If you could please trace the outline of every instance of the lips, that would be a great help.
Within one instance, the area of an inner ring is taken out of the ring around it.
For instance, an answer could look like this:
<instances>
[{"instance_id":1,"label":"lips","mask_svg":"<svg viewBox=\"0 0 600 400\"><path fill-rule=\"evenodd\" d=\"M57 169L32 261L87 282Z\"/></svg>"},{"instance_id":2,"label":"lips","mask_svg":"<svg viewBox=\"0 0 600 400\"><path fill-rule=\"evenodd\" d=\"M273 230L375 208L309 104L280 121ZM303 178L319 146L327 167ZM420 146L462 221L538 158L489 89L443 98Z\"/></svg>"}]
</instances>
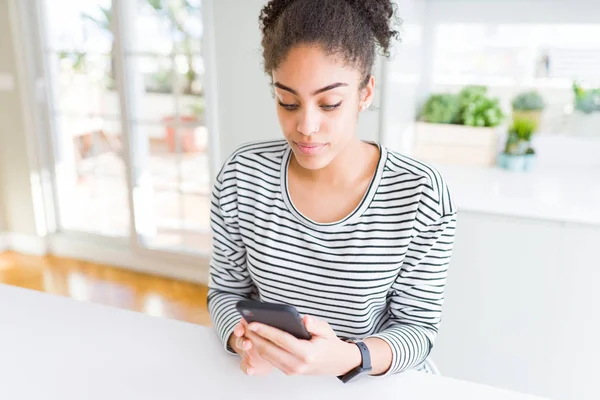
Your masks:
<instances>
[{"instance_id":1,"label":"lips","mask_svg":"<svg viewBox=\"0 0 600 400\"><path fill-rule=\"evenodd\" d=\"M301 143L295 142L295 143L297 147L303 154L312 155L317 154L323 150L326 146L326 144L324 143Z\"/></svg>"}]
</instances>

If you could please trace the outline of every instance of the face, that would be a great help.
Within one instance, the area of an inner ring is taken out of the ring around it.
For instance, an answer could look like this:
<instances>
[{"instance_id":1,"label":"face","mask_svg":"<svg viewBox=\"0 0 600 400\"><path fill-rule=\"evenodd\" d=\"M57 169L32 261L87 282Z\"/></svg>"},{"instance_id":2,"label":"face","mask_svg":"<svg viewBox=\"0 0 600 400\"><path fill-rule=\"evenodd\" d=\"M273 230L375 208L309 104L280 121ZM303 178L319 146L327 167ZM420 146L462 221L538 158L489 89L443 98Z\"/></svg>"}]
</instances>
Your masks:
<instances>
[{"instance_id":1,"label":"face","mask_svg":"<svg viewBox=\"0 0 600 400\"><path fill-rule=\"evenodd\" d=\"M304 168L314 170L322 169L331 163L353 140L357 140L356 133L359 112L370 105L373 94L374 80L372 76L366 88L359 89L361 82L364 78L357 69L347 66L333 56L327 55L317 46L299 46L292 49L284 60L272 74L276 99L277 113L282 130L293 151L298 164Z\"/></svg>"}]
</instances>

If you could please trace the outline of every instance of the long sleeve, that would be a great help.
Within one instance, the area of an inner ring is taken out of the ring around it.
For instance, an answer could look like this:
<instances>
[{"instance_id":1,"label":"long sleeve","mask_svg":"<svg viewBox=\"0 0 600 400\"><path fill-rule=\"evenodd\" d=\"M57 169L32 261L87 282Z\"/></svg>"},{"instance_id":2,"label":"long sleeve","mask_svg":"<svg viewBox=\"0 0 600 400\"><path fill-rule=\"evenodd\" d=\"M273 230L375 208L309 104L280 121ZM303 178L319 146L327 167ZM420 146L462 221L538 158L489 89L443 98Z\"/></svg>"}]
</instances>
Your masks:
<instances>
[{"instance_id":1,"label":"long sleeve","mask_svg":"<svg viewBox=\"0 0 600 400\"><path fill-rule=\"evenodd\" d=\"M211 206L211 226L213 233L213 251L210 264L208 301L208 307L212 322L227 351L234 354L232 350L227 343L235 325L239 322L240 316L234 305L240 300L249 298L254 289L254 285L248 273L246 261L246 251L241 237L237 220L237 197L235 173L227 165L219 175L213 188Z\"/></svg>"},{"instance_id":2,"label":"long sleeve","mask_svg":"<svg viewBox=\"0 0 600 400\"><path fill-rule=\"evenodd\" d=\"M392 364L386 375L397 373L414 368L423 363L430 353L436 336L441 318L441 312L446 278L451 256L456 225L456 212L442 216L432 223L420 227L409 245L403 266L394 283L389 294L388 319L380 334L371 335L387 342L392 349Z\"/></svg>"}]
</instances>

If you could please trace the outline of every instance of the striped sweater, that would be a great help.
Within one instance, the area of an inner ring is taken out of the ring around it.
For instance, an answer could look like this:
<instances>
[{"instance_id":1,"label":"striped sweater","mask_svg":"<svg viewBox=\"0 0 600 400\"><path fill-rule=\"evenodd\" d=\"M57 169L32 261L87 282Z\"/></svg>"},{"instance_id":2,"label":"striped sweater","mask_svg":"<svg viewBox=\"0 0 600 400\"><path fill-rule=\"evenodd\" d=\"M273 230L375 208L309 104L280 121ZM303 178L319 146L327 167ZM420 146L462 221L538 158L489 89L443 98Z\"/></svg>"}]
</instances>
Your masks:
<instances>
[{"instance_id":1,"label":"striped sweater","mask_svg":"<svg viewBox=\"0 0 600 400\"><path fill-rule=\"evenodd\" d=\"M236 301L248 298L295 306L301 314L309 314L327 321L340 338L356 338L377 337L387 342L392 350L392 365L388 373L397 373L411 369L422 369L431 350L439 327L446 278L451 256L456 224L456 209L443 178L430 166L380 146L380 157L375 174L361 202L349 216L335 223L317 223L302 215L293 205L287 186L287 171L292 152L285 140L253 143L242 147L229 158L219 173L212 194L211 222L214 243L210 269L208 305L212 323L228 351L227 341L240 317L235 307Z\"/></svg>"}]
</instances>

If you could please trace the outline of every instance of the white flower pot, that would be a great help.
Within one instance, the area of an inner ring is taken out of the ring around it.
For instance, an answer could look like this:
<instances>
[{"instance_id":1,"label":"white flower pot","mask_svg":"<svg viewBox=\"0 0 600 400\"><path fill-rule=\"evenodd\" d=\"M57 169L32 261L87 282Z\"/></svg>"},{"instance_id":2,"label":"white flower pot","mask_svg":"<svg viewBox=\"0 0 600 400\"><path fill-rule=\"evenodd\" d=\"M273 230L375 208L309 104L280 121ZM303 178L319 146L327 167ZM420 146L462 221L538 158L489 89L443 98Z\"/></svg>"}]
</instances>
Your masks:
<instances>
[{"instance_id":1,"label":"white flower pot","mask_svg":"<svg viewBox=\"0 0 600 400\"><path fill-rule=\"evenodd\" d=\"M450 165L479 166L495 166L499 147L498 142L498 128L486 128L447 124L434 124L422 122L416 122L413 152L413 157L426 162Z\"/></svg>"}]
</instances>

